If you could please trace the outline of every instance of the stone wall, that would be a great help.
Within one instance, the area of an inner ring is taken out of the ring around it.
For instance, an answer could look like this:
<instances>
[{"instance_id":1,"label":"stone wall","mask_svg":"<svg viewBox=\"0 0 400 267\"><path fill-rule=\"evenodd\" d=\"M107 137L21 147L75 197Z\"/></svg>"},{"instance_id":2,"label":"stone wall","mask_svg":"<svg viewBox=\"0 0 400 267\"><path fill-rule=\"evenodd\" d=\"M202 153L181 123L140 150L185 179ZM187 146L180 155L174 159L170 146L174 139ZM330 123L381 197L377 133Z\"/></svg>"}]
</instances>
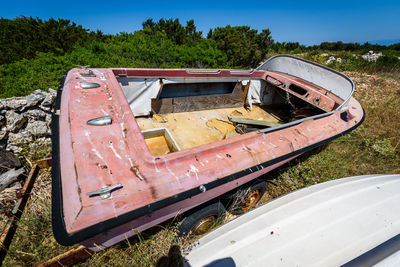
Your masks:
<instances>
[{"instance_id":1,"label":"stone wall","mask_svg":"<svg viewBox=\"0 0 400 267\"><path fill-rule=\"evenodd\" d=\"M28 96L0 99L0 147L4 148L15 153L19 153L26 147L33 143L52 144L50 139L51 133L50 127L51 121L51 110L56 97L56 91L50 88L48 92L43 91L38 89Z\"/></svg>"}]
</instances>

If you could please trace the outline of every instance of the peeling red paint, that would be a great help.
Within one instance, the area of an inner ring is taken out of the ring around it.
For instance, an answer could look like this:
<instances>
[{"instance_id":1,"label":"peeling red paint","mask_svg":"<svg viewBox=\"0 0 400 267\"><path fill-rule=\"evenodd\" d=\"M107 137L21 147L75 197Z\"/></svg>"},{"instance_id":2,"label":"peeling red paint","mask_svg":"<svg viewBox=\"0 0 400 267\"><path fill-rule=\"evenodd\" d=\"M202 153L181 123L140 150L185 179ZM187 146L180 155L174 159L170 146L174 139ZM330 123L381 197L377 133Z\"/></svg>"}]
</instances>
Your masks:
<instances>
[{"instance_id":1,"label":"peeling red paint","mask_svg":"<svg viewBox=\"0 0 400 267\"><path fill-rule=\"evenodd\" d=\"M343 110L317 120L311 120L283 129L268 133L252 132L204 145L156 157L149 152L139 127L115 76L119 74L126 74L130 76L155 77L240 77L265 79L267 75L272 75L289 83L300 83L309 91L308 100L320 97L320 108L330 111L339 104L336 98L320 91L323 90L292 76L262 71L233 71L225 70L210 72L197 72L182 70L136 69L92 69L98 77L85 77L83 82L95 82L100 84L99 88L83 90L80 85L83 80L80 74L81 69L73 69L68 73L62 95L60 119L60 156L64 218L67 231L73 233L105 220L122 215L127 212L230 175L312 145L341 133L355 126L363 118L363 111L359 103L352 98L348 104L350 111L346 122L339 117ZM189 200L172 205L164 210L155 212L150 220L139 219L115 229L109 237L97 237L99 243L110 244L122 236L122 232L127 231L124 227L148 227L174 216L177 212L191 208L232 189L261 175L282 164L283 162L259 170L242 178L201 194ZM112 185L120 182L124 187L111 193L111 198L89 197L85 193L100 189L105 185ZM103 126L89 126L85 123L91 119L104 116L104 112L111 116L112 124ZM76 172L71 171L76 165Z\"/></svg>"}]
</instances>

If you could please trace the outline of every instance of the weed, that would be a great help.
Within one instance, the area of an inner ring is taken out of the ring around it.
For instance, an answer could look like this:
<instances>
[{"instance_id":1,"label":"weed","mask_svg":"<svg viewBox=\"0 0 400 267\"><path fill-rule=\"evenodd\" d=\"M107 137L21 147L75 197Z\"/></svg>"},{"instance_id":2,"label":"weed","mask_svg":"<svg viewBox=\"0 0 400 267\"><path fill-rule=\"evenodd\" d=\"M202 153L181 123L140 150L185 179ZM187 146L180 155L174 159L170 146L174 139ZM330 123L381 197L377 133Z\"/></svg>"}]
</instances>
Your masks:
<instances>
[{"instance_id":1,"label":"weed","mask_svg":"<svg viewBox=\"0 0 400 267\"><path fill-rule=\"evenodd\" d=\"M397 156L396 153L396 148L392 146L390 140L388 139L379 139L372 145L372 149L379 154L385 157L393 158Z\"/></svg>"}]
</instances>

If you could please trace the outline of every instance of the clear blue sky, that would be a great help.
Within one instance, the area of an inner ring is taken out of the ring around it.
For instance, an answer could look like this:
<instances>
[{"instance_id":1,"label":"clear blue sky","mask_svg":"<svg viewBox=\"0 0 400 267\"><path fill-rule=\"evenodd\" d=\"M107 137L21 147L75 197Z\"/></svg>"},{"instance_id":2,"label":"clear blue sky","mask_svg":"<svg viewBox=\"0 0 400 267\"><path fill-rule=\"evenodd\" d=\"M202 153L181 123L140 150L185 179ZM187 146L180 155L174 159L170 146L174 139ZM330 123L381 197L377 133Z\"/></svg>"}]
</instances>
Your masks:
<instances>
[{"instance_id":1,"label":"clear blue sky","mask_svg":"<svg viewBox=\"0 0 400 267\"><path fill-rule=\"evenodd\" d=\"M150 17L156 20L163 18L177 18L185 25L187 20L194 19L196 27L206 35L210 28L229 25L233 26L246 25L259 30L267 28L271 30L273 39L280 42L297 41L305 45L316 44L326 41L361 42L379 40L400 39L400 1L368 1L323 1L306 1L302 0L292 1L226 1L199 1L189 0L185 2L161 1L115 1L93 0L68 1L62 0L30 0L8 1L4 0L1 5L0 17L11 18L21 15L37 17L47 19L51 17L69 19L91 30L99 29L106 33L130 32L141 29L141 23Z\"/></svg>"}]
</instances>

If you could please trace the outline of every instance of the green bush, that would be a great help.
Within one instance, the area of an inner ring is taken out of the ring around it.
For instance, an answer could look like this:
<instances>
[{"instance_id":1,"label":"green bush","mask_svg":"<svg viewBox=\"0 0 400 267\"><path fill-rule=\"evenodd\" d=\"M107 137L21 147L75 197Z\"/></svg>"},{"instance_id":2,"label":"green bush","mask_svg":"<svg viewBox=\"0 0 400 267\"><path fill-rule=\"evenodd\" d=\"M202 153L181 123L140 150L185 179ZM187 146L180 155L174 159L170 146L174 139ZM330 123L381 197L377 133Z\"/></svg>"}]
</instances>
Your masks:
<instances>
[{"instance_id":1,"label":"green bush","mask_svg":"<svg viewBox=\"0 0 400 267\"><path fill-rule=\"evenodd\" d=\"M102 40L106 37L99 31L95 33L83 28L81 25L77 25L69 20L63 19L56 19L51 18L46 21L36 18L21 16L12 20L8 19L0 18L0 64L11 63L20 60L34 58L38 52L50 52L57 55L61 55L72 50L77 45L83 45L84 43L95 39Z\"/></svg>"},{"instance_id":2,"label":"green bush","mask_svg":"<svg viewBox=\"0 0 400 267\"><path fill-rule=\"evenodd\" d=\"M217 44L217 48L225 52L228 58L228 64L232 66L236 66L248 68L251 67L256 67L264 60L265 56L273 46L273 41L269 29L265 29L258 33L258 31L246 26L242 26L232 27L229 25L225 27L218 27L208 33L208 39L214 40Z\"/></svg>"},{"instance_id":3,"label":"green bush","mask_svg":"<svg viewBox=\"0 0 400 267\"><path fill-rule=\"evenodd\" d=\"M387 72L400 71L400 59L395 56L389 56L386 55L379 57L377 61L376 62L376 72Z\"/></svg>"},{"instance_id":4,"label":"green bush","mask_svg":"<svg viewBox=\"0 0 400 267\"><path fill-rule=\"evenodd\" d=\"M186 21L186 26L181 25L178 19L160 19L157 23L151 19L144 21L142 30L131 33L121 33L114 35L103 35L100 31L91 32L81 26L64 19L42 21L38 18L21 17L12 20L0 18L0 97L20 96L28 94L36 89L56 88L63 72L76 66L107 67L200 68L255 68L269 56L279 53L294 54L325 65L328 58L320 55L326 53L342 59L341 63L334 61L329 67L342 71L363 71L373 73L400 72L399 61L400 52L399 43L388 47L378 45L336 42L332 43L325 42L317 45L307 47L296 42L274 42L268 29L264 29L260 32L247 26L229 26L211 29L206 38L197 30L193 20ZM367 50L382 51L384 55L375 62L367 62L359 56Z\"/></svg>"},{"instance_id":5,"label":"green bush","mask_svg":"<svg viewBox=\"0 0 400 267\"><path fill-rule=\"evenodd\" d=\"M192 46L186 45L176 45L162 33L157 33L156 39L141 31L133 34L124 34L118 35L104 42L94 41L89 43L84 47L79 47L64 55L60 56L53 53L38 53L35 59L25 59L9 64L0 65L0 98L25 95L37 89L57 88L60 78L65 71L77 66L84 66L89 65L96 68L107 67L105 68L116 67L153 67L164 68L171 67L182 68L186 67L199 68L219 68L226 67L227 57L223 52L217 49L214 40L203 39Z\"/></svg>"}]
</instances>

